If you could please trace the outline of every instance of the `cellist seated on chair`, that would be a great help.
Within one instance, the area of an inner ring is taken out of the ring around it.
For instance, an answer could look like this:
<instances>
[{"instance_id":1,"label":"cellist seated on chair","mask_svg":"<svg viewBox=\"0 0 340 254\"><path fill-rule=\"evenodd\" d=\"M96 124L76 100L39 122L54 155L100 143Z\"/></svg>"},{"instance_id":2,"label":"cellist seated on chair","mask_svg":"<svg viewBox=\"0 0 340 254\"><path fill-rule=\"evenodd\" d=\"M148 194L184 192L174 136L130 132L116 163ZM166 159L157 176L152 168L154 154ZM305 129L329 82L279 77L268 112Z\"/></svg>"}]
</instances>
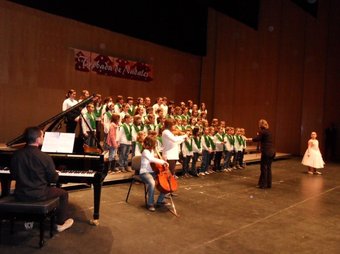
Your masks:
<instances>
[{"instance_id":1,"label":"cellist seated on chair","mask_svg":"<svg viewBox=\"0 0 340 254\"><path fill-rule=\"evenodd\" d=\"M144 139L143 146L144 149L142 153L141 160L140 176L142 181L146 183L148 190L147 209L151 211L155 211L154 196L156 181L155 183L156 174L153 170L150 163L154 163L162 165L168 166L167 162L161 159L156 158L154 154L154 150L156 145L156 139L152 137L148 136ZM160 193L156 203L156 207L166 205L166 202L164 201L165 193Z\"/></svg>"}]
</instances>

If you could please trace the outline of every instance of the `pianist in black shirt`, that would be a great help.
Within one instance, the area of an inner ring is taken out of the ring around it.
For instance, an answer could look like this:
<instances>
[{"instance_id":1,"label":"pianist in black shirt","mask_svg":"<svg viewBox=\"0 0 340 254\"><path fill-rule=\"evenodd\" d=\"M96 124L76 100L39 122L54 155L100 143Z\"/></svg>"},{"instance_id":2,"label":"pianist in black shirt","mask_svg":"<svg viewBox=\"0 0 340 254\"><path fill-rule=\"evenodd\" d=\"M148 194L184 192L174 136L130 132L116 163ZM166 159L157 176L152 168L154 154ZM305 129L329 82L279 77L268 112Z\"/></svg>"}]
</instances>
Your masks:
<instances>
[{"instance_id":1,"label":"pianist in black shirt","mask_svg":"<svg viewBox=\"0 0 340 254\"><path fill-rule=\"evenodd\" d=\"M68 192L60 188L50 186L51 183L56 183L58 179L58 172L56 171L54 163L51 157L47 154L41 152L40 147L42 145L44 136L42 131L37 127L29 127L24 131L24 136L26 143L25 147L15 152L12 158L10 170L13 178L16 182L14 193L16 199L20 201L34 201L45 200L57 197L59 197L59 207L57 208L56 221L57 225L56 228L59 233L69 228L73 225L73 219L68 218Z\"/></svg>"}]
</instances>

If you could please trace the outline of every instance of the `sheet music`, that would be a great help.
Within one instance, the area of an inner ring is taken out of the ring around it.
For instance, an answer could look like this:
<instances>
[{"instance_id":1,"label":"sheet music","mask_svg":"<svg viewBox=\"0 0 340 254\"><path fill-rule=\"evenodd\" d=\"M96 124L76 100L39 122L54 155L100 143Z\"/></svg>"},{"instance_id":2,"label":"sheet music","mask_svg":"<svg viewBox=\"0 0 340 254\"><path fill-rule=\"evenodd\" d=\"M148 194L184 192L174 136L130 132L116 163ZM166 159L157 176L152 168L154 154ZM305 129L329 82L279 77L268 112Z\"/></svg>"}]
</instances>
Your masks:
<instances>
[{"instance_id":1,"label":"sheet music","mask_svg":"<svg viewBox=\"0 0 340 254\"><path fill-rule=\"evenodd\" d=\"M67 153L72 153L73 151L74 144L75 138L75 133L71 133L53 132L45 132L44 140L42 146L41 151L46 152Z\"/></svg>"}]
</instances>

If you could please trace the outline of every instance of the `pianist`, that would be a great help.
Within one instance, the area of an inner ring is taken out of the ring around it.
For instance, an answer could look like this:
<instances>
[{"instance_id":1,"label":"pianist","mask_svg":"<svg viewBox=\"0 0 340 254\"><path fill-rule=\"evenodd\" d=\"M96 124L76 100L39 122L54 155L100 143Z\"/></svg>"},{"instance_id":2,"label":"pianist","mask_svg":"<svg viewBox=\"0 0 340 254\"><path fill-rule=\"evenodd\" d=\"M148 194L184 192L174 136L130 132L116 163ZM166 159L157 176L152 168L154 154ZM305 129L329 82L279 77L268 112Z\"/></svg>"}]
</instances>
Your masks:
<instances>
[{"instance_id":1,"label":"pianist","mask_svg":"<svg viewBox=\"0 0 340 254\"><path fill-rule=\"evenodd\" d=\"M59 207L57 208L56 221L57 225L56 228L59 233L71 227L73 223L73 219L67 217L68 209L68 192L60 188L50 186L51 183L55 183L58 179L58 174L55 168L54 162L50 156L40 151L39 145L40 147L43 142L43 132L37 127L29 127L24 131L24 136L26 143L25 147L15 152L12 158L10 170L13 177L16 182L14 193L16 199L22 201L36 201L49 199L59 197Z\"/></svg>"}]
</instances>

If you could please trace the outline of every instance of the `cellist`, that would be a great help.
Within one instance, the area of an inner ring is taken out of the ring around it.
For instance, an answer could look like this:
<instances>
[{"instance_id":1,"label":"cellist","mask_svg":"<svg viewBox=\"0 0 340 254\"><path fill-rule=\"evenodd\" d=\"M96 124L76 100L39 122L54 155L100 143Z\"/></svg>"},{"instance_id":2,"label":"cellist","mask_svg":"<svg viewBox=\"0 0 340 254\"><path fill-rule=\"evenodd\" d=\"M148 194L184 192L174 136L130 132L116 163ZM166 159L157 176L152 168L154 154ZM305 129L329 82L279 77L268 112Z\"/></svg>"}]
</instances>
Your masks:
<instances>
[{"instance_id":1,"label":"cellist","mask_svg":"<svg viewBox=\"0 0 340 254\"><path fill-rule=\"evenodd\" d=\"M146 183L148 190L147 210L154 212L155 210L154 200L155 184L156 173L153 170L150 163L153 163L163 165L167 167L168 163L161 159L156 158L154 154L154 150L156 146L156 139L148 135L143 142L143 147L144 149L142 153L141 160L140 176L142 181ZM164 201L165 193L160 193L156 203L156 207L160 207L166 205L170 205Z\"/></svg>"}]
</instances>

